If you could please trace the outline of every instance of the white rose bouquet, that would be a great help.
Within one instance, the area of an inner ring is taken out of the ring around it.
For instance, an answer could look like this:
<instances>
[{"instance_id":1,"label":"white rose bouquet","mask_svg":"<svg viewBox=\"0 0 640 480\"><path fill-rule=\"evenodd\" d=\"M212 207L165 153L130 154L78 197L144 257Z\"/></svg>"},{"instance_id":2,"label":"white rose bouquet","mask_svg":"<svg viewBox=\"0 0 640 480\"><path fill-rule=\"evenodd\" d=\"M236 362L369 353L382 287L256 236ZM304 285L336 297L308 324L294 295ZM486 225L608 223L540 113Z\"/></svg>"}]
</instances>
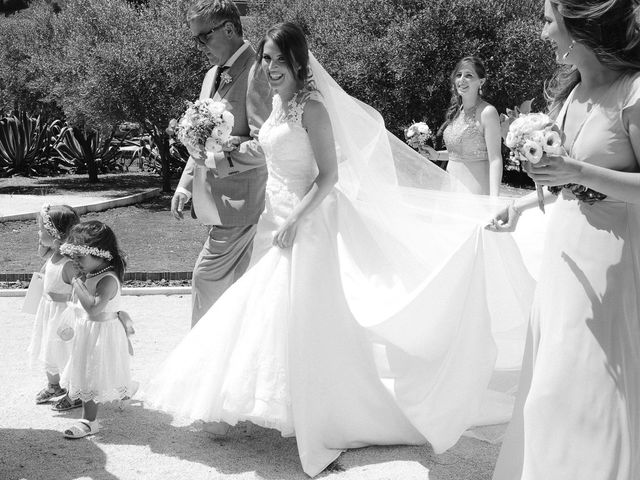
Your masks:
<instances>
[{"instance_id":1,"label":"white rose bouquet","mask_svg":"<svg viewBox=\"0 0 640 480\"><path fill-rule=\"evenodd\" d=\"M510 156L512 161L519 163L528 162L535 164L541 160L544 154L557 156L565 153L563 145L563 135L560 129L550 117L543 113L533 113L529 112L531 101L523 103L520 110L516 107L515 111L508 110L508 115L503 117L501 123L505 144L511 151ZM539 207L544 213L543 193L541 185L536 185Z\"/></svg>"},{"instance_id":2,"label":"white rose bouquet","mask_svg":"<svg viewBox=\"0 0 640 480\"><path fill-rule=\"evenodd\" d=\"M208 98L193 103L189 102L187 109L179 120L172 119L167 130L168 134L175 134L180 142L191 152L199 152L203 150L208 154L204 164L209 168L216 168L216 158L222 154L223 146L230 138L234 123L234 117L224 103Z\"/></svg>"},{"instance_id":3,"label":"white rose bouquet","mask_svg":"<svg viewBox=\"0 0 640 480\"><path fill-rule=\"evenodd\" d=\"M427 142L431 139L433 135L431 130L425 122L417 122L405 129L405 137L408 145L421 152L427 146Z\"/></svg>"}]
</instances>

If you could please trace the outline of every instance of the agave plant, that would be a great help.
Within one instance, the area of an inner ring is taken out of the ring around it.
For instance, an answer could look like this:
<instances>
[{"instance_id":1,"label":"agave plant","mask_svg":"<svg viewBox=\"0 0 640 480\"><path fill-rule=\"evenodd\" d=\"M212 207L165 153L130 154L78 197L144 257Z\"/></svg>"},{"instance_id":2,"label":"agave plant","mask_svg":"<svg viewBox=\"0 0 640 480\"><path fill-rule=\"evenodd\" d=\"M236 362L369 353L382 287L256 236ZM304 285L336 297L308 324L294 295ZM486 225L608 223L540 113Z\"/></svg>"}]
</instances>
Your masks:
<instances>
[{"instance_id":1,"label":"agave plant","mask_svg":"<svg viewBox=\"0 0 640 480\"><path fill-rule=\"evenodd\" d=\"M55 161L51 157L59 138L61 124L58 119L50 123L42 121L40 117L31 117L25 112L18 112L18 115L10 115L0 119L0 175L4 176L21 175L36 175L50 172L56 168Z\"/></svg>"},{"instance_id":2,"label":"agave plant","mask_svg":"<svg viewBox=\"0 0 640 480\"><path fill-rule=\"evenodd\" d=\"M59 157L68 170L78 173L88 173L90 182L98 182L97 173L104 173L122 169L122 165L118 162L119 148L126 138L114 142L114 131L106 139L99 131L77 127L65 126L62 130L60 136L60 143L55 147Z\"/></svg>"}]
</instances>

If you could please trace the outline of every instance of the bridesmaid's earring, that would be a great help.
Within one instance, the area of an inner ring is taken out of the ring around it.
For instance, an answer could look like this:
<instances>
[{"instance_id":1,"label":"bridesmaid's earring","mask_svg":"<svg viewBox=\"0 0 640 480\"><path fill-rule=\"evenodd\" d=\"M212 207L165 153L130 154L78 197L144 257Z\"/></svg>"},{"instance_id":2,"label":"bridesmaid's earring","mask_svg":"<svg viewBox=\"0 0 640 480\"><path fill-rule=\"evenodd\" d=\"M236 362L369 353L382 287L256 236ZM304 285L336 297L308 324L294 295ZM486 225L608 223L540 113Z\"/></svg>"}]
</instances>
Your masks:
<instances>
[{"instance_id":1,"label":"bridesmaid's earring","mask_svg":"<svg viewBox=\"0 0 640 480\"><path fill-rule=\"evenodd\" d=\"M564 55L563 53L562 59L565 60L567 60L566 59L574 47L576 43L573 39L568 49Z\"/></svg>"}]
</instances>

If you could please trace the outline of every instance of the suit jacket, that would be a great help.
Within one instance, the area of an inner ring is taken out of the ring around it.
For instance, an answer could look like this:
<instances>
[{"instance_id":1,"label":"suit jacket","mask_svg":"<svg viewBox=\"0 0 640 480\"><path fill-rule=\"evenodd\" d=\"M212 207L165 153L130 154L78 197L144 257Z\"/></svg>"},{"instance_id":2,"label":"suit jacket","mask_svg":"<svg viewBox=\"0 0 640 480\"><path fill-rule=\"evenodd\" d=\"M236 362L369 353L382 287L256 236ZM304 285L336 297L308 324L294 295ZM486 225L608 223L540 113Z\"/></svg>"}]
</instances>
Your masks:
<instances>
[{"instance_id":1,"label":"suit jacket","mask_svg":"<svg viewBox=\"0 0 640 480\"><path fill-rule=\"evenodd\" d=\"M267 174L263 151L256 140L260 128L270 113L272 97L269 85L263 71L255 62L255 50L250 46L236 60L226 72L231 78L230 82L221 81L217 92L212 92L218 66L211 68L206 74L201 88L200 99L212 97L216 100L225 102L228 108L234 116L234 126L231 134L240 137L244 140L242 148L226 153L224 160L217 161L217 176L211 169L196 164L192 157L188 160L178 186L192 194L192 216L207 225L235 226L255 224L264 209L265 189Z\"/></svg>"}]
</instances>

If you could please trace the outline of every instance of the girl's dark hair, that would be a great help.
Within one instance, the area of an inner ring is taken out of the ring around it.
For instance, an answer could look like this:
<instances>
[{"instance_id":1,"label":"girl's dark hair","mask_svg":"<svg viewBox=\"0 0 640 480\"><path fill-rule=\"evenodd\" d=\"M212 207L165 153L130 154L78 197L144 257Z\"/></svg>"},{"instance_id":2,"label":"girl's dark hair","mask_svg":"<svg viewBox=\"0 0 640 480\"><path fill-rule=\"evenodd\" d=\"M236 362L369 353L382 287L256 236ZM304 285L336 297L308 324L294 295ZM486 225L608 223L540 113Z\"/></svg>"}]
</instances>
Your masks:
<instances>
[{"instance_id":1,"label":"girl's dark hair","mask_svg":"<svg viewBox=\"0 0 640 480\"><path fill-rule=\"evenodd\" d=\"M70 229L80 221L79 216L75 209L67 205L51 205L47 211L53 225L60 234L60 240L64 242L69 233Z\"/></svg>"},{"instance_id":2,"label":"girl's dark hair","mask_svg":"<svg viewBox=\"0 0 640 480\"><path fill-rule=\"evenodd\" d=\"M486 79L486 69L481 59L476 56L467 56L458 61L458 62L450 75L450 83L451 95L450 104L445 115L445 120L438 131L438 135L441 135L447 125L451 123L455 119L459 112L462 104L461 98L457 91L455 81L457 73L465 66L469 66L473 69L480 79Z\"/></svg>"},{"instance_id":3,"label":"girl's dark hair","mask_svg":"<svg viewBox=\"0 0 640 480\"><path fill-rule=\"evenodd\" d=\"M264 37L259 44L256 56L256 62L261 63L264 50L264 46L267 40L272 40L278 48L284 57L287 65L294 73L297 79L304 82L309 78L309 53L307 41L304 32L297 24L290 22L283 22L275 25L268 29Z\"/></svg>"},{"instance_id":4,"label":"girl's dark hair","mask_svg":"<svg viewBox=\"0 0 640 480\"><path fill-rule=\"evenodd\" d=\"M108 263L113 266L115 272L121 282L123 282L126 265L123 255L119 248L115 234L109 226L97 220L92 220L79 223L74 226L69 233L67 240L68 243L93 247L110 252L113 258Z\"/></svg>"},{"instance_id":5,"label":"girl's dark hair","mask_svg":"<svg viewBox=\"0 0 640 480\"><path fill-rule=\"evenodd\" d=\"M601 63L612 70L625 71L640 71L640 28L638 24L638 8L634 0L551 0L551 6L558 11L571 38L576 42L590 49ZM579 71L569 65L561 65L545 89L545 93L551 114L556 114L572 90L581 80Z\"/></svg>"}]
</instances>

